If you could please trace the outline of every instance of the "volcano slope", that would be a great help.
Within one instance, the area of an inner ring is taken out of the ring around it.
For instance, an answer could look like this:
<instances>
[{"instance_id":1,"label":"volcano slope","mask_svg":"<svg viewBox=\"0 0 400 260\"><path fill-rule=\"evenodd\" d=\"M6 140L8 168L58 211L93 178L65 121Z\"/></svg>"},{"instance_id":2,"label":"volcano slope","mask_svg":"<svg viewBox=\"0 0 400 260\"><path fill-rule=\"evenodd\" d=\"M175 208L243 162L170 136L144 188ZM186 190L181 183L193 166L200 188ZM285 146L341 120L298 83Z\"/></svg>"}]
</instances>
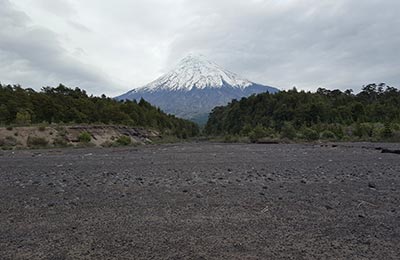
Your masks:
<instances>
[{"instance_id":1,"label":"volcano slope","mask_svg":"<svg viewBox=\"0 0 400 260\"><path fill-rule=\"evenodd\" d=\"M384 153L375 148L378 144L342 144L330 146L295 144L259 145L195 143L132 148L82 149L20 151L0 152L0 259L400 259L400 158L398 154ZM381 144L387 148L398 149L399 145Z\"/></svg>"}]
</instances>

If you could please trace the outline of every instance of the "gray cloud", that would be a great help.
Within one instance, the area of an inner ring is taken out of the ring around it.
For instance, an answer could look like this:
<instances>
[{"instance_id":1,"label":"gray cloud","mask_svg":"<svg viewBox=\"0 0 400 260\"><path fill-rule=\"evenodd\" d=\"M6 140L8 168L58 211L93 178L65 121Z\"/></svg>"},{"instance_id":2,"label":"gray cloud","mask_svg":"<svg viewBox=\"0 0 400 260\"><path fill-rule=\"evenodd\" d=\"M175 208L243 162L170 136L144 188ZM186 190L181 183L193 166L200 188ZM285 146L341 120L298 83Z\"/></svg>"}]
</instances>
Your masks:
<instances>
[{"instance_id":1,"label":"gray cloud","mask_svg":"<svg viewBox=\"0 0 400 260\"><path fill-rule=\"evenodd\" d=\"M42 27L30 25L30 18L22 12L15 10L13 6L8 1L0 0L0 22L3 26L0 29L0 75L2 83L10 83L21 84L27 87L31 87L39 89L43 86L51 85L53 86L62 83L76 87L86 88L89 92L100 94L116 84L107 79L101 71L93 66L82 62L76 59L63 47L58 35L52 31Z\"/></svg>"},{"instance_id":2,"label":"gray cloud","mask_svg":"<svg viewBox=\"0 0 400 260\"><path fill-rule=\"evenodd\" d=\"M396 47L400 44L399 31L400 19L397 14L400 7L400 1L322 1L306 0L304 1L269 1L247 2L247 4L231 4L227 1L219 1L214 5L201 4L193 8L199 19L191 25L191 30L184 31L181 38L176 41L172 47L171 60L173 60L183 52L196 50L218 58L219 62L226 64L229 68L260 82L274 84L288 88L295 85L308 89L314 89L319 86L325 86L329 88L358 88L363 84L376 81L383 81L398 85L400 78L397 73L400 69L399 54Z\"/></svg>"},{"instance_id":3,"label":"gray cloud","mask_svg":"<svg viewBox=\"0 0 400 260\"><path fill-rule=\"evenodd\" d=\"M328 1L308 0L253 0L239 1L217 0L192 1L188 0L124 0L100 2L93 0L80 1L76 0L20 0L18 5L12 6L6 0L0 0L0 23L7 25L0 27L0 80L31 83L44 85L48 82L69 82L85 88L94 93L105 92L114 95L129 89L143 85L163 73L189 52L201 53L225 67L256 82L287 88L295 85L302 89L315 89L321 86L329 88L352 88L358 91L362 84L373 82L384 82L396 86L400 86L400 55L397 50L400 43L400 18L397 13L400 8L400 2L396 0L377 1L349 0Z\"/></svg>"},{"instance_id":4,"label":"gray cloud","mask_svg":"<svg viewBox=\"0 0 400 260\"><path fill-rule=\"evenodd\" d=\"M76 12L76 10L70 1L66 0L35 0L35 4L39 6L45 10L56 15L63 16L73 16Z\"/></svg>"}]
</instances>

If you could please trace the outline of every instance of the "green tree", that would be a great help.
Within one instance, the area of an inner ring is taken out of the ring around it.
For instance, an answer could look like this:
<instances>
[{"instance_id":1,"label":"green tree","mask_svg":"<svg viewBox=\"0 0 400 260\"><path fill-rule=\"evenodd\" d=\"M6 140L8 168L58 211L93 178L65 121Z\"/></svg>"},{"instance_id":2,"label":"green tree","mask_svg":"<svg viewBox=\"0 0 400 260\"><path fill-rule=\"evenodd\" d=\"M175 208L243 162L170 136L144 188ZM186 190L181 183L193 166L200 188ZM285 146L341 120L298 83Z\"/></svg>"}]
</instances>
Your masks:
<instances>
[{"instance_id":1,"label":"green tree","mask_svg":"<svg viewBox=\"0 0 400 260\"><path fill-rule=\"evenodd\" d=\"M15 120L16 124L21 125L27 125L31 123L31 114L26 110L21 110L16 114L16 118Z\"/></svg>"}]
</instances>

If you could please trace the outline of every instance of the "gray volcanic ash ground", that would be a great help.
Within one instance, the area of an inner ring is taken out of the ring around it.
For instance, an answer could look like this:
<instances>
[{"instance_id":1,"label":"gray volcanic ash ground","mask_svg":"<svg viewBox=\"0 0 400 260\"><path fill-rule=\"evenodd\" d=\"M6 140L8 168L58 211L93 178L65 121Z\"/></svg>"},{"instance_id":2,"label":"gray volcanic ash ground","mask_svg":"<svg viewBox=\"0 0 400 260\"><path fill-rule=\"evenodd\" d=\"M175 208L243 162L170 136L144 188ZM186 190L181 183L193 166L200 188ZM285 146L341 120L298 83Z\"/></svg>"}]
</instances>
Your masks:
<instances>
[{"instance_id":1,"label":"gray volcanic ash ground","mask_svg":"<svg viewBox=\"0 0 400 260\"><path fill-rule=\"evenodd\" d=\"M0 259L400 259L400 155L381 152L375 149L379 144L343 144L326 146L297 144L259 145L195 143L131 148L44 150L18 151L0 151ZM397 144L380 144L384 148L399 148Z\"/></svg>"}]
</instances>

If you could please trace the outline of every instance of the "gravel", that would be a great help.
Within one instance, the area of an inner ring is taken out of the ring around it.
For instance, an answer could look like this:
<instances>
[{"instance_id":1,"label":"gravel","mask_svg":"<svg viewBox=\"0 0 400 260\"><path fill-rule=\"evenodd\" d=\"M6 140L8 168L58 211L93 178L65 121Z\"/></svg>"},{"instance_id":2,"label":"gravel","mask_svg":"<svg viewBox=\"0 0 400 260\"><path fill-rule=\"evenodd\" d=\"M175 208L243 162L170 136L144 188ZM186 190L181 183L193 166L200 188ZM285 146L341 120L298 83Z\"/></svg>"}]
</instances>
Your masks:
<instances>
[{"instance_id":1,"label":"gravel","mask_svg":"<svg viewBox=\"0 0 400 260\"><path fill-rule=\"evenodd\" d=\"M400 259L400 155L391 153L381 153L381 149L399 149L399 144L355 144L351 143L314 145L308 144L236 144L191 143L174 145L163 145L126 148L108 148L20 151L0 151L0 259L381 259Z\"/></svg>"}]
</instances>

